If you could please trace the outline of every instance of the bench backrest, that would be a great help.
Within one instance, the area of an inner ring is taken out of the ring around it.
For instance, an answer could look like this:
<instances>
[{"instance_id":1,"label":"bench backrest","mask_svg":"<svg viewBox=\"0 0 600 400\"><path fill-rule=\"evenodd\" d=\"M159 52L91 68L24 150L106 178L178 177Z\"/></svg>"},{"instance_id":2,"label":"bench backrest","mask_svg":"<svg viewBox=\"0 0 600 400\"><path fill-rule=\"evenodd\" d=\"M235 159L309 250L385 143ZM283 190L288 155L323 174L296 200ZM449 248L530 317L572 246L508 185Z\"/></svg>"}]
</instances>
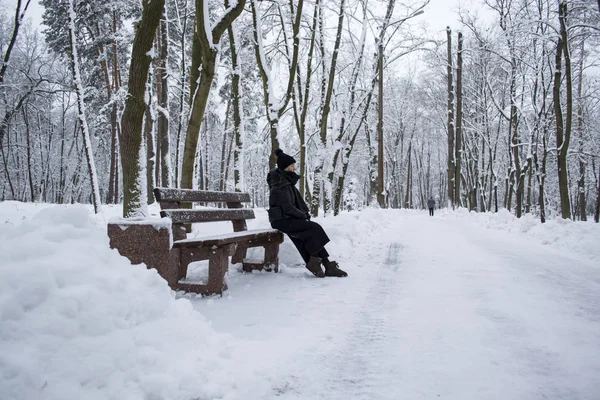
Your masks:
<instances>
[{"instance_id":1,"label":"bench backrest","mask_svg":"<svg viewBox=\"0 0 600 400\"><path fill-rule=\"evenodd\" d=\"M174 226L183 226L183 224L222 221L231 221L235 232L247 230L246 219L253 219L255 216L253 209L243 208L242 203L247 203L251 201L249 193L195 190L189 189L156 188L153 191L156 199L159 203L161 208L161 217L170 217ZM206 203L225 204L227 208L210 208L192 209L192 203ZM175 240L182 239L181 229L174 230Z\"/></svg>"}]
</instances>

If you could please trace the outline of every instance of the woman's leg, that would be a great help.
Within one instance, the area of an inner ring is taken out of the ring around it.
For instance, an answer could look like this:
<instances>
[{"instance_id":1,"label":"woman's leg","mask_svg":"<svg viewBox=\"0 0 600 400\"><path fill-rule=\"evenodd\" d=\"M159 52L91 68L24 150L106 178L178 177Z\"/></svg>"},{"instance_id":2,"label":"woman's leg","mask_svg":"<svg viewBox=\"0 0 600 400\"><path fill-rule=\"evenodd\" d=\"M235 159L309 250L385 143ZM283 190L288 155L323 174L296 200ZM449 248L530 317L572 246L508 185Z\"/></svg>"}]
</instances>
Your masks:
<instances>
[{"instance_id":1,"label":"woman's leg","mask_svg":"<svg viewBox=\"0 0 600 400\"><path fill-rule=\"evenodd\" d=\"M297 219L289 219L287 220L275 221L270 225L275 229L277 229L287 234L294 243L304 259L306 255L317 255L330 240L321 226L315 222L307 220Z\"/></svg>"}]
</instances>

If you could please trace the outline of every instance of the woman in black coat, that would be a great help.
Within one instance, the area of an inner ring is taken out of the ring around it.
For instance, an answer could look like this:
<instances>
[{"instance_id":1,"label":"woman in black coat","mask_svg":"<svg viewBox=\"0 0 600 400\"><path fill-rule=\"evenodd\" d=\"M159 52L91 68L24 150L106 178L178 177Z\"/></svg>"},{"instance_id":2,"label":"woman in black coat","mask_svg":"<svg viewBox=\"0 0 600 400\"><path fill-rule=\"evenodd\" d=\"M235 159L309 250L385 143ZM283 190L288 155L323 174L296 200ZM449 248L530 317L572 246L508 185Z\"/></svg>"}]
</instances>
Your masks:
<instances>
[{"instance_id":1,"label":"woman in black coat","mask_svg":"<svg viewBox=\"0 0 600 400\"><path fill-rule=\"evenodd\" d=\"M272 227L287 234L298 250L306 263L306 268L318 277L331 276L344 277L348 274L339 268L337 262L328 260L329 255L324 246L330 241L327 235L321 226L315 222L311 221L308 207L295 186L300 177L295 171L296 159L284 153L281 149L277 149L275 153L278 157L277 162L277 167L269 172L267 179L270 191L269 204L269 220ZM323 272L321 265L325 268Z\"/></svg>"}]
</instances>

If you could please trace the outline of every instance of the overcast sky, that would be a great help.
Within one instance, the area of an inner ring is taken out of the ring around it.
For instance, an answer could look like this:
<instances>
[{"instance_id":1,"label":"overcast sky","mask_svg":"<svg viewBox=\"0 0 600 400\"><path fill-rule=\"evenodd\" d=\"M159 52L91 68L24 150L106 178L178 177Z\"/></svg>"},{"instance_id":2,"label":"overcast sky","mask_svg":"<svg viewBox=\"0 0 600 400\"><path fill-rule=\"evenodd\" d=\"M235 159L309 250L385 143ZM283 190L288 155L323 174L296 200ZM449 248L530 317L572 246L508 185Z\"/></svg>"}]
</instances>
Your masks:
<instances>
[{"instance_id":1,"label":"overcast sky","mask_svg":"<svg viewBox=\"0 0 600 400\"><path fill-rule=\"evenodd\" d=\"M471 10L481 8L481 0L431 0L430 4L425 9L424 14L415 17L415 21L426 22L429 26L433 35L439 37L448 25L454 30L458 28L457 10L460 6ZM27 17L31 18L34 25L40 25L42 9L38 4L38 0L33 0L27 13ZM6 14L12 16L14 12L15 0L0 0L1 7Z\"/></svg>"}]
</instances>

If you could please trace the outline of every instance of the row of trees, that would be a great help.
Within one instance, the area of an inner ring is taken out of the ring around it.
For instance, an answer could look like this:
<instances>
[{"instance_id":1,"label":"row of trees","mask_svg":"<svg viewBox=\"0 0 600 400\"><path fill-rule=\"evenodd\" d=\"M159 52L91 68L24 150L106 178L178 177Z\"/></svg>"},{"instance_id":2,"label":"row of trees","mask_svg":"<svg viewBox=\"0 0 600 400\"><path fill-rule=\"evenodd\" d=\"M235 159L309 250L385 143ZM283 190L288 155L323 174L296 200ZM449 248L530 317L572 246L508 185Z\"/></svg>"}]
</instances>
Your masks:
<instances>
[{"instance_id":1,"label":"row of trees","mask_svg":"<svg viewBox=\"0 0 600 400\"><path fill-rule=\"evenodd\" d=\"M481 210L497 210L499 206L514 210L517 217L534 210L545 220L548 206L559 211L564 219L575 215L584 221L592 212L598 220L599 194L596 151L598 143L598 131L594 124L598 116L597 75L592 71L596 68L600 7L591 1L550 2L536 1L509 2L487 0L486 5L497 14L498 32L485 30L467 15L463 15L463 23L471 35L468 48L464 50L459 32L455 69L451 45L451 31L447 31L448 89L447 123L448 139L448 200L450 204ZM578 149L569 149L572 136L578 139ZM498 156L503 156L504 173L498 169ZM463 67L463 56L466 50L472 53ZM456 69L456 90L453 85L452 73ZM498 185L503 193L499 200Z\"/></svg>"},{"instance_id":2,"label":"row of trees","mask_svg":"<svg viewBox=\"0 0 600 400\"><path fill-rule=\"evenodd\" d=\"M379 203L383 207L422 208L430 195L447 204L486 212L503 206L520 215L532 211L544 219L550 214L582 218L598 212L600 146L597 59L600 5L591 0L486 0L482 5L496 14L495 20L480 21L468 12L460 12L464 32L429 37L416 25L423 10L427 13L428 0L400 4L394 0L346 0L305 2L301 0L176 0L44 1L44 39L23 19L29 3L18 0L14 20L3 14L0 41L3 58L0 74L0 146L2 151L0 198L26 201L124 203L124 216L146 215L145 205L152 202L152 186L250 191L255 205L266 206L266 172L275 165L274 150L280 146L300 160L300 189L315 215Z\"/></svg>"}]
</instances>

